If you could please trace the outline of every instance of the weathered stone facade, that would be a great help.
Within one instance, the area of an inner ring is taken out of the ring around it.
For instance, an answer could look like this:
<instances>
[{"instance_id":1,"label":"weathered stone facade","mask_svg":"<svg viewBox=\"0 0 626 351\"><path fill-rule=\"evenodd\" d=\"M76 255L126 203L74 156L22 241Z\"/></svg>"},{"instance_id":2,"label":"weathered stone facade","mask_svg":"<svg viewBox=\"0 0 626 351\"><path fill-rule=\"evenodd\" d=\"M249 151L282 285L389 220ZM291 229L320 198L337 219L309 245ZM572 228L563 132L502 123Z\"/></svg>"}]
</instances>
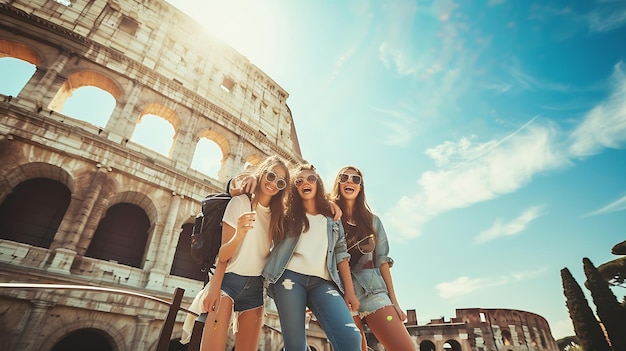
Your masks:
<instances>
[{"instance_id":1,"label":"weathered stone facade","mask_svg":"<svg viewBox=\"0 0 626 351\"><path fill-rule=\"evenodd\" d=\"M35 72L17 96L0 95L0 282L92 285L138 292L169 300L176 287L185 288L185 306L203 286L196 269L188 260L188 235L204 194L223 190L226 181L247 163L255 163L274 153L293 163L302 159L286 91L239 53L209 36L198 24L162 0L111 1L0 0L0 57L15 57L37 66ZM52 350L69 340L90 338L93 350L154 350L167 308L151 300L105 292L55 289L0 289L0 350ZM470 309L458 310L453 322L435 321L418 327L414 311L406 324L419 350L502 350L557 351L547 323L539 316L522 311ZM99 126L59 113L69 97L82 86L95 86L109 93L115 100L115 107L105 126ZM173 125L175 136L168 155L163 155L130 140L142 116L156 114ZM212 178L190 167L199 139L207 138L218 144L223 156L217 178ZM277 351L283 347L277 315L269 309L258 350ZM144 237L120 238L116 231L104 231L111 218L128 219L135 225L145 219ZM319 326L312 320L307 333L312 351L330 351L330 346ZM115 250L100 252L90 244L96 242L108 245L105 233L122 241L118 247L127 256L114 257ZM173 337L179 338L185 313L179 313ZM369 344L377 350L377 341L369 334ZM17 229L34 223L42 229ZM42 216L39 210L59 210ZM138 209L138 215L123 214Z\"/></svg>"},{"instance_id":2,"label":"weathered stone facade","mask_svg":"<svg viewBox=\"0 0 626 351\"><path fill-rule=\"evenodd\" d=\"M459 351L463 350L482 351L559 351L558 347L551 333L549 325L544 318L536 314L523 311L507 309L492 309L472 308L470 309L456 309L456 317L446 322L443 318L431 321L424 325L417 325L416 310L409 310L406 326L415 343L420 351ZM377 341L370 335L371 339L367 339L369 345L376 349Z\"/></svg>"},{"instance_id":3,"label":"weathered stone facade","mask_svg":"<svg viewBox=\"0 0 626 351\"><path fill-rule=\"evenodd\" d=\"M0 95L0 227L0 282L10 282L94 285L134 291L170 300L175 287L185 288L185 306L204 285L187 259L189 230L205 194L224 190L225 181L244 168L244 163L256 163L274 153L293 163L302 160L286 91L236 51L211 37L196 23L164 1L35 1L1 1L0 6L0 56L20 59L36 66L35 72L17 96ZM49 350L74 332L100 339L111 350L154 350L167 307L135 297L90 291L0 289L0 350ZM59 113L75 89L92 85L109 93L115 100L115 107L105 126L99 126ZM138 210L145 221L144 238L118 238L120 248L128 251L128 262L89 246L92 242L112 240L102 233L107 217L126 218L124 213L114 215L114 211ZM163 155L130 140L141 118L150 113L170 122L176 132L168 155ZM199 139L211 139L223 154L217 180L190 167ZM275 350L280 346L271 327L264 331L263 350ZM30 220L10 208L31 213L40 230L22 229ZM42 225L38 206L60 210ZM184 313L180 313L173 337L180 337ZM269 316L266 324L278 326L275 316Z\"/></svg>"}]
</instances>

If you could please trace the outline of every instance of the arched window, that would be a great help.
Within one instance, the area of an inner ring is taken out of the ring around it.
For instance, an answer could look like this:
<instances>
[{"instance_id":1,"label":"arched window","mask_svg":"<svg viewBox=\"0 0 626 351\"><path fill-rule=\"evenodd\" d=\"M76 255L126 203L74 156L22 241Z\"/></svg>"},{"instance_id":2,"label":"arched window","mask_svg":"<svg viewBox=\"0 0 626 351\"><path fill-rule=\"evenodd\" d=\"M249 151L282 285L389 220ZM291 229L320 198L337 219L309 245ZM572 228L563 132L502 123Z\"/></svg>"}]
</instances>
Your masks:
<instances>
[{"instance_id":1,"label":"arched window","mask_svg":"<svg viewBox=\"0 0 626 351\"><path fill-rule=\"evenodd\" d=\"M197 144L191 165L191 167L207 175L216 179L218 178L218 173L221 167L222 159L223 157L222 152L217 143L205 137L201 137Z\"/></svg>"},{"instance_id":2,"label":"arched window","mask_svg":"<svg viewBox=\"0 0 626 351\"><path fill-rule=\"evenodd\" d=\"M180 234L170 274L187 278L204 281L207 274L206 272L202 272L200 265L194 262L190 253L191 237L193 226L192 222L182 225L182 230Z\"/></svg>"},{"instance_id":3,"label":"arched window","mask_svg":"<svg viewBox=\"0 0 626 351\"><path fill-rule=\"evenodd\" d=\"M18 96L20 92L34 74L36 70L36 66L33 64L16 58L8 57L0 57L0 76L4 77L0 81L0 94L14 96Z\"/></svg>"},{"instance_id":4,"label":"arched window","mask_svg":"<svg viewBox=\"0 0 626 351\"><path fill-rule=\"evenodd\" d=\"M502 329L502 331L501 332L503 345L508 346L512 345L512 336L511 332L507 329Z\"/></svg>"},{"instance_id":5,"label":"arched window","mask_svg":"<svg viewBox=\"0 0 626 351\"><path fill-rule=\"evenodd\" d=\"M434 343L429 340L425 340L421 342L419 346L419 351L435 351L436 349Z\"/></svg>"},{"instance_id":6,"label":"arched window","mask_svg":"<svg viewBox=\"0 0 626 351\"><path fill-rule=\"evenodd\" d=\"M175 129L171 122L160 116L151 114L147 114L141 117L140 122L136 125L135 130L130 140L147 148L157 152L165 156L169 156L171 147L172 147L175 134Z\"/></svg>"},{"instance_id":7,"label":"arched window","mask_svg":"<svg viewBox=\"0 0 626 351\"><path fill-rule=\"evenodd\" d=\"M28 244L39 247L49 248L68 207L71 199L70 190L60 182L46 178L34 178L25 181L16 186L0 207L0 238Z\"/></svg>"},{"instance_id":8,"label":"arched window","mask_svg":"<svg viewBox=\"0 0 626 351\"><path fill-rule=\"evenodd\" d=\"M462 351L461 346L459 342L453 339L449 339L444 343L443 347L445 351Z\"/></svg>"},{"instance_id":9,"label":"arched window","mask_svg":"<svg viewBox=\"0 0 626 351\"><path fill-rule=\"evenodd\" d=\"M96 230L93 238L85 255L87 256L104 260L112 260L125 265L140 268L147 242L150 225L150 220L143 209L133 204L127 203L120 203L112 206L108 209L104 218L102 218Z\"/></svg>"},{"instance_id":10,"label":"arched window","mask_svg":"<svg viewBox=\"0 0 626 351\"><path fill-rule=\"evenodd\" d=\"M61 113L76 119L82 120L103 128L106 126L116 106L116 101L113 95L103 89L93 86L83 86L74 90L64 103Z\"/></svg>"},{"instance_id":11,"label":"arched window","mask_svg":"<svg viewBox=\"0 0 626 351\"><path fill-rule=\"evenodd\" d=\"M109 338L101 331L96 329L86 328L74 331L55 344L55 345L50 351L80 350L101 351L111 351L114 349L111 344Z\"/></svg>"}]
</instances>

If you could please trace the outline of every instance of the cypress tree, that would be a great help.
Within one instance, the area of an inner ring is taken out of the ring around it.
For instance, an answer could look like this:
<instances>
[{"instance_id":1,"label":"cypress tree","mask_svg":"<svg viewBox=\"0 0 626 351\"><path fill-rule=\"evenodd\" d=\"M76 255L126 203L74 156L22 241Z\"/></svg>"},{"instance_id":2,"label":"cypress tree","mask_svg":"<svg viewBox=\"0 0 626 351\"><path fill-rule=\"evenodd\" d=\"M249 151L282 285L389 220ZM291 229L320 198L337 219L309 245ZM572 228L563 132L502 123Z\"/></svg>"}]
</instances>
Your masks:
<instances>
[{"instance_id":1,"label":"cypress tree","mask_svg":"<svg viewBox=\"0 0 626 351\"><path fill-rule=\"evenodd\" d=\"M593 264L586 256L583 260L584 271L587 278L586 287L590 290L596 309L597 314L604 325L612 346L614 350L626 350L626 312L620 304L607 283Z\"/></svg>"},{"instance_id":2,"label":"cypress tree","mask_svg":"<svg viewBox=\"0 0 626 351\"><path fill-rule=\"evenodd\" d=\"M561 270L562 283L566 299L566 303L574 328L575 333L583 350L588 351L612 351L598 322L585 297L582 289L566 267Z\"/></svg>"}]
</instances>

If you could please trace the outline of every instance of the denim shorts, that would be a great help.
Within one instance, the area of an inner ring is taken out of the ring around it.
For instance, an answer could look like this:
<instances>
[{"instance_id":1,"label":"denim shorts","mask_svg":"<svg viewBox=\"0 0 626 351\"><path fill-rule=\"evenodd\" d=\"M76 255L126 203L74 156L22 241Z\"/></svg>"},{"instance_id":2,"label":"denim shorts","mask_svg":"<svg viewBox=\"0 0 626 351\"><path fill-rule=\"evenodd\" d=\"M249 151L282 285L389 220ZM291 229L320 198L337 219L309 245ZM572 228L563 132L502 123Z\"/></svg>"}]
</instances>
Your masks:
<instances>
[{"instance_id":1,"label":"denim shorts","mask_svg":"<svg viewBox=\"0 0 626 351\"><path fill-rule=\"evenodd\" d=\"M358 284L355 284L354 287L356 295L360 303L359 312L352 312L353 316L358 315L361 319L375 312L381 308L388 306L393 306L388 294L385 290L374 294L366 294L365 290Z\"/></svg>"},{"instance_id":2,"label":"denim shorts","mask_svg":"<svg viewBox=\"0 0 626 351\"><path fill-rule=\"evenodd\" d=\"M263 276L243 276L233 273L226 273L224 276L221 287L221 291L233 300L234 308L234 312L240 312L257 308L264 305L263 300Z\"/></svg>"}]
</instances>

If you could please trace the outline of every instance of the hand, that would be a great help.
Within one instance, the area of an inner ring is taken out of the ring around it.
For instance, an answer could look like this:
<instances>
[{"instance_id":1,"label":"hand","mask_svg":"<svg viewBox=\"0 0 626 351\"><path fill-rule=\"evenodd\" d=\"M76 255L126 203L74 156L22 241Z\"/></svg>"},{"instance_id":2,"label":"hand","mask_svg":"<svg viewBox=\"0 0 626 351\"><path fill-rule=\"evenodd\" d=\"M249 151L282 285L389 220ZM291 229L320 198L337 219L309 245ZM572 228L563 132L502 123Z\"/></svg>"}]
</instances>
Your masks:
<instances>
[{"instance_id":1,"label":"hand","mask_svg":"<svg viewBox=\"0 0 626 351\"><path fill-rule=\"evenodd\" d=\"M399 305L395 304L393 305L401 321L406 321L407 317L406 313L401 309Z\"/></svg>"},{"instance_id":2,"label":"hand","mask_svg":"<svg viewBox=\"0 0 626 351\"><path fill-rule=\"evenodd\" d=\"M208 292L204 299L203 304L203 312L207 312L212 313L217 309L219 305L219 301L221 292L220 293L221 284L210 284L209 282Z\"/></svg>"},{"instance_id":3,"label":"hand","mask_svg":"<svg viewBox=\"0 0 626 351\"><path fill-rule=\"evenodd\" d=\"M346 293L344 296L344 300L346 303L350 311L358 311L359 307L360 307L360 303L358 299L354 293L350 293Z\"/></svg>"},{"instance_id":4,"label":"hand","mask_svg":"<svg viewBox=\"0 0 626 351\"><path fill-rule=\"evenodd\" d=\"M252 194L256 190L257 180L255 176L249 175L244 178L241 183L240 192L242 195L243 193Z\"/></svg>"},{"instance_id":5,"label":"hand","mask_svg":"<svg viewBox=\"0 0 626 351\"><path fill-rule=\"evenodd\" d=\"M237 226L237 235L241 235L245 236L250 229L252 229L255 219L256 215L256 211L253 211L249 212L245 212L239 216Z\"/></svg>"},{"instance_id":6,"label":"hand","mask_svg":"<svg viewBox=\"0 0 626 351\"><path fill-rule=\"evenodd\" d=\"M340 220L343 213L342 212L341 208L335 203L331 201L328 203L330 204L331 212L334 215L333 220L336 221Z\"/></svg>"}]
</instances>

